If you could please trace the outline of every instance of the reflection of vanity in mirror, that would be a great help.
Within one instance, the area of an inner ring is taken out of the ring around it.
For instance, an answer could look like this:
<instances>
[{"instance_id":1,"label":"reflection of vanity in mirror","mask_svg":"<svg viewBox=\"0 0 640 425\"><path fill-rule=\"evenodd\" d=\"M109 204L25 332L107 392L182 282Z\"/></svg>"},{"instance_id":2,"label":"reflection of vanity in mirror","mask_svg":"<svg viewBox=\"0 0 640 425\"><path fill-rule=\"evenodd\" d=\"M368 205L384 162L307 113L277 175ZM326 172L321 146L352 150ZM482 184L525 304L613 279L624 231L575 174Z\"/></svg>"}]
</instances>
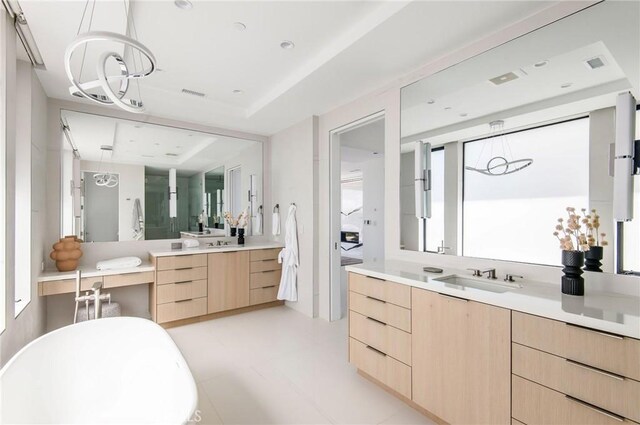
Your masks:
<instances>
[{"instance_id":1,"label":"reflection of vanity in mirror","mask_svg":"<svg viewBox=\"0 0 640 425\"><path fill-rule=\"evenodd\" d=\"M226 211L237 217L246 209L251 218L246 235L260 235L262 230L254 226L256 215L262 213L262 142L254 141L170 127L64 110L61 117L64 133L62 156L62 235L74 234L88 242L171 239L183 237L221 237L229 235L229 229L223 218Z\"/></svg>"},{"instance_id":2,"label":"reflection of vanity in mirror","mask_svg":"<svg viewBox=\"0 0 640 425\"><path fill-rule=\"evenodd\" d=\"M558 241L552 234L560 216L566 218L566 207L596 209L608 246L604 247L603 271L629 273L640 271L640 183L635 175L635 196L630 197L635 219L617 222L614 216L613 144L616 138L616 104L620 94L640 99L640 31L624 2L603 2L403 88L401 96L401 249L558 266L561 258ZM429 191L419 194L415 184L417 163L422 164L430 181ZM640 117L636 111L636 139L640 139ZM416 203L427 211L417 215ZM421 152L420 161L416 161L416 152Z\"/></svg>"}]
</instances>

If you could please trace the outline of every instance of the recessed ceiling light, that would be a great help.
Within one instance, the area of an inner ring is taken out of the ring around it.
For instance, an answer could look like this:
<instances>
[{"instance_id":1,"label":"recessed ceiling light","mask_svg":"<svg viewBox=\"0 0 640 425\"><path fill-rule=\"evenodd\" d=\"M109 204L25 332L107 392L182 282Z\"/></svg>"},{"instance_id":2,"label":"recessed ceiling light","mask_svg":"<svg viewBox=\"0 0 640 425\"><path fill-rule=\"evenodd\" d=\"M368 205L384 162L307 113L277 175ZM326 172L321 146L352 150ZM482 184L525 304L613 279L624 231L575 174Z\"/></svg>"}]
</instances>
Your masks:
<instances>
[{"instance_id":1,"label":"recessed ceiling light","mask_svg":"<svg viewBox=\"0 0 640 425\"><path fill-rule=\"evenodd\" d=\"M245 93L242 91L244 90L237 89L233 90L233 93L236 94L241 94Z\"/></svg>"},{"instance_id":2,"label":"recessed ceiling light","mask_svg":"<svg viewBox=\"0 0 640 425\"><path fill-rule=\"evenodd\" d=\"M378 155L378 152L375 152L374 150L373 155Z\"/></svg>"},{"instance_id":3,"label":"recessed ceiling light","mask_svg":"<svg viewBox=\"0 0 640 425\"><path fill-rule=\"evenodd\" d=\"M547 59L542 61L536 62L534 65L534 67L539 68L547 65L548 63Z\"/></svg>"},{"instance_id":4,"label":"recessed ceiling light","mask_svg":"<svg viewBox=\"0 0 640 425\"><path fill-rule=\"evenodd\" d=\"M155 146L159 146L161 144L157 143L154 143Z\"/></svg>"},{"instance_id":5,"label":"recessed ceiling light","mask_svg":"<svg viewBox=\"0 0 640 425\"><path fill-rule=\"evenodd\" d=\"M135 141L133 140L129 140L129 143L133 143Z\"/></svg>"},{"instance_id":6,"label":"recessed ceiling light","mask_svg":"<svg viewBox=\"0 0 640 425\"><path fill-rule=\"evenodd\" d=\"M244 23L240 22L236 22L232 24L235 30L242 31L246 30L246 26Z\"/></svg>"},{"instance_id":7,"label":"recessed ceiling light","mask_svg":"<svg viewBox=\"0 0 640 425\"><path fill-rule=\"evenodd\" d=\"M449 106L448 106L443 109L445 110L450 110L453 108Z\"/></svg>"},{"instance_id":8,"label":"recessed ceiling light","mask_svg":"<svg viewBox=\"0 0 640 425\"><path fill-rule=\"evenodd\" d=\"M465 117L469 114L465 113L462 113L461 112L460 117Z\"/></svg>"},{"instance_id":9,"label":"recessed ceiling light","mask_svg":"<svg viewBox=\"0 0 640 425\"><path fill-rule=\"evenodd\" d=\"M295 46L295 45L292 41L286 40L282 42L281 41L280 46L281 48L287 50L293 49Z\"/></svg>"},{"instance_id":10,"label":"recessed ceiling light","mask_svg":"<svg viewBox=\"0 0 640 425\"><path fill-rule=\"evenodd\" d=\"M181 149L183 147L181 146L176 146L177 149Z\"/></svg>"},{"instance_id":11,"label":"recessed ceiling light","mask_svg":"<svg viewBox=\"0 0 640 425\"><path fill-rule=\"evenodd\" d=\"M189 10L193 8L193 5L191 1L187 0L175 0L174 2L175 6L181 9L185 10Z\"/></svg>"},{"instance_id":12,"label":"recessed ceiling light","mask_svg":"<svg viewBox=\"0 0 640 425\"><path fill-rule=\"evenodd\" d=\"M138 129L141 128L141 125L135 125L134 127Z\"/></svg>"},{"instance_id":13,"label":"recessed ceiling light","mask_svg":"<svg viewBox=\"0 0 640 425\"><path fill-rule=\"evenodd\" d=\"M430 99L426 102L429 104L434 104L435 102L435 100L431 99Z\"/></svg>"},{"instance_id":14,"label":"recessed ceiling light","mask_svg":"<svg viewBox=\"0 0 640 425\"><path fill-rule=\"evenodd\" d=\"M563 89L568 88L572 86L572 83L570 82L568 82L563 84L559 87Z\"/></svg>"}]
</instances>

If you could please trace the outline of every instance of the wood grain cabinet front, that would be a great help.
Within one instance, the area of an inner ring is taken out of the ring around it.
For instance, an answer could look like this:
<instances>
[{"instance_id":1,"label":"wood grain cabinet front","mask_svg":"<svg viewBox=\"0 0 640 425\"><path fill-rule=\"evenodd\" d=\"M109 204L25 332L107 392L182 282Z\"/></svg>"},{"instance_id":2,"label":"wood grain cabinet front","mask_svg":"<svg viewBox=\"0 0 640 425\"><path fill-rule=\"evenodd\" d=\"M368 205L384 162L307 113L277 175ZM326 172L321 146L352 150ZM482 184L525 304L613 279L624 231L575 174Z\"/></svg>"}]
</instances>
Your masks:
<instances>
[{"instance_id":1,"label":"wood grain cabinet front","mask_svg":"<svg viewBox=\"0 0 640 425\"><path fill-rule=\"evenodd\" d=\"M250 283L249 274L250 255L249 251L236 251L234 252L224 252L208 254L208 313L213 313L245 307L250 305Z\"/></svg>"}]
</instances>

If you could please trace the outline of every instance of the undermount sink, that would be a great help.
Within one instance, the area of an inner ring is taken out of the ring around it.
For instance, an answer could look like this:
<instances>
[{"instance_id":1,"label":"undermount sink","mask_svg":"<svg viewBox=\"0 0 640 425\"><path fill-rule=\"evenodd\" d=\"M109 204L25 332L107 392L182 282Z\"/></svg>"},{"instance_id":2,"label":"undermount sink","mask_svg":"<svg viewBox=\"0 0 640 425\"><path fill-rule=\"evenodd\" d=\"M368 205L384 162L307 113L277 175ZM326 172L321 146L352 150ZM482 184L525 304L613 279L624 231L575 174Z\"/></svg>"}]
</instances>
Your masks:
<instances>
[{"instance_id":1,"label":"undermount sink","mask_svg":"<svg viewBox=\"0 0 640 425\"><path fill-rule=\"evenodd\" d=\"M451 287L457 289L464 290L467 288L472 288L498 293L503 293L512 290L521 288L523 286L513 283L501 282L485 279L486 280L475 279L463 276L454 275L435 279L433 280L445 283L445 286Z\"/></svg>"}]
</instances>

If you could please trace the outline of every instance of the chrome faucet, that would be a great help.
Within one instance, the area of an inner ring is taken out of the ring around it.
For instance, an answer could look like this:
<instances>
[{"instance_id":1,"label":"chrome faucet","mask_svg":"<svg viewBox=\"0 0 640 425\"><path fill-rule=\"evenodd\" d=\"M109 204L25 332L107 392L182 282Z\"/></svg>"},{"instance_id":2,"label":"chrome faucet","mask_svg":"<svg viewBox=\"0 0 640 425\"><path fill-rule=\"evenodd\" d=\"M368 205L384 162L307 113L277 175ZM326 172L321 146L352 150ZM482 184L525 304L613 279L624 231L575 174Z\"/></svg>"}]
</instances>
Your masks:
<instances>
[{"instance_id":1,"label":"chrome faucet","mask_svg":"<svg viewBox=\"0 0 640 425\"><path fill-rule=\"evenodd\" d=\"M446 247L444 244L444 240L441 240L441 245L437 247L437 253L440 254L445 254L445 251L451 249L450 247Z\"/></svg>"},{"instance_id":2,"label":"chrome faucet","mask_svg":"<svg viewBox=\"0 0 640 425\"><path fill-rule=\"evenodd\" d=\"M482 276L482 274L481 270L473 268L468 268L466 269L473 272L473 276L476 277Z\"/></svg>"},{"instance_id":3,"label":"chrome faucet","mask_svg":"<svg viewBox=\"0 0 640 425\"><path fill-rule=\"evenodd\" d=\"M78 305L80 302L84 302L87 313L87 320L89 320L89 306L92 301L94 304L94 318L97 319L101 318L102 314L101 303L105 301L111 302L111 294L101 294L102 282L98 282L100 281L94 283L91 289L93 293L89 294L88 290L83 296L78 295L75 297L76 305L76 309L75 313L74 322L75 324L77 321ZM81 279L81 275L78 271L78 279Z\"/></svg>"},{"instance_id":4,"label":"chrome faucet","mask_svg":"<svg viewBox=\"0 0 640 425\"><path fill-rule=\"evenodd\" d=\"M488 269L481 271L481 274L487 274L487 278L490 279L497 279L496 274L496 269L494 268L490 268L492 269Z\"/></svg>"},{"instance_id":5,"label":"chrome faucet","mask_svg":"<svg viewBox=\"0 0 640 425\"><path fill-rule=\"evenodd\" d=\"M504 279L505 282L515 282L515 279L513 278L518 278L523 279L524 277L519 275L515 275L507 273Z\"/></svg>"}]
</instances>

